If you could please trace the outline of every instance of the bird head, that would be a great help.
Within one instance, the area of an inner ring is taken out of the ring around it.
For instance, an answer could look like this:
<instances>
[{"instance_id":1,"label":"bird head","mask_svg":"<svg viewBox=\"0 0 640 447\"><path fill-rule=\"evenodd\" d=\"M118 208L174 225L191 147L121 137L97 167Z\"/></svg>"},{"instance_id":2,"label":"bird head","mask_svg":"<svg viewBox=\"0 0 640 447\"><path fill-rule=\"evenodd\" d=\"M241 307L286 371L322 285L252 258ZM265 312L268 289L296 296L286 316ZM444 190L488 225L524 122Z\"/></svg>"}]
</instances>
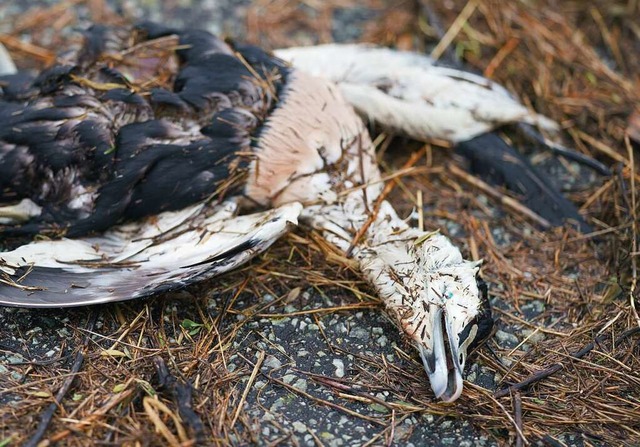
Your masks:
<instances>
[{"instance_id":1,"label":"bird head","mask_svg":"<svg viewBox=\"0 0 640 447\"><path fill-rule=\"evenodd\" d=\"M468 353L490 335L493 324L490 313L486 285L476 274L477 267L469 266L459 266L452 268L446 268L434 274L429 282L428 303L422 309L419 317L420 333L416 332L412 338L418 350L435 396L446 402L452 402L459 397L463 389L462 378Z\"/></svg>"},{"instance_id":2,"label":"bird head","mask_svg":"<svg viewBox=\"0 0 640 447\"><path fill-rule=\"evenodd\" d=\"M448 402L456 400L462 392L462 375L468 353L489 335L493 326L487 294L487 287L478 275L480 262L464 261L459 250L444 236L436 232L416 236L411 229L376 247L375 254L367 264L365 270L381 295L390 314L395 317L402 329L409 337L418 350L436 397Z\"/></svg>"},{"instance_id":3,"label":"bird head","mask_svg":"<svg viewBox=\"0 0 640 447\"><path fill-rule=\"evenodd\" d=\"M343 203L322 207L320 211L314 210L311 221L316 228L323 228L326 239L349 253L358 261L362 273L376 289L388 312L418 350L436 397L448 402L456 400L462 392L462 375L468 353L490 334L493 326L486 287L478 275L481 262L464 260L460 251L449 239L437 231L425 232L410 226L400 218L387 201L381 202L377 215L364 236L352 247L353 234L347 229L361 228L368 214L363 208L361 197L355 194Z\"/></svg>"},{"instance_id":4,"label":"bird head","mask_svg":"<svg viewBox=\"0 0 640 447\"><path fill-rule=\"evenodd\" d=\"M418 293L414 293L409 312L401 322L402 327L411 337L418 350L435 396L447 402L455 401L462 393L462 377L468 353L490 335L493 324L488 299L487 286L478 275L480 262L464 261L459 251L446 237L436 234L419 244L415 243L409 250L419 268L412 279L413 286Z\"/></svg>"}]
</instances>

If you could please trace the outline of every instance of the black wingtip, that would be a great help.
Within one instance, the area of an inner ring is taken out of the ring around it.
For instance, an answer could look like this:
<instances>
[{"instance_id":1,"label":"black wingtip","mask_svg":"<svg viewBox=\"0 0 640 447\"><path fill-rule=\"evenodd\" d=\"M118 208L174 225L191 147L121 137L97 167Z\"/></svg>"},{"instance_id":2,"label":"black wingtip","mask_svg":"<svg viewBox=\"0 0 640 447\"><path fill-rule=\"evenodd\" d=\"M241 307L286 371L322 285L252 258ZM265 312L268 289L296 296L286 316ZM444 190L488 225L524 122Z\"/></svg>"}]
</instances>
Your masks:
<instances>
[{"instance_id":1,"label":"black wingtip","mask_svg":"<svg viewBox=\"0 0 640 447\"><path fill-rule=\"evenodd\" d=\"M576 162L588 167L601 175L608 177L612 176L613 174L611 170L601 162L589 156L570 149L560 144L547 140L533 125L526 123L518 123L518 128L527 136L548 149L555 154Z\"/></svg>"},{"instance_id":2,"label":"black wingtip","mask_svg":"<svg viewBox=\"0 0 640 447\"><path fill-rule=\"evenodd\" d=\"M579 213L577 207L567 199L533 166L521 155L497 135L492 133L487 133L466 141L458 143L455 148L456 153L466 158L470 163L470 170L488 183L504 185L510 190L522 196L522 203L534 212L545 219L553 226L561 226L567 223L574 224L579 231L586 233L593 231L590 226Z\"/></svg>"}]
</instances>

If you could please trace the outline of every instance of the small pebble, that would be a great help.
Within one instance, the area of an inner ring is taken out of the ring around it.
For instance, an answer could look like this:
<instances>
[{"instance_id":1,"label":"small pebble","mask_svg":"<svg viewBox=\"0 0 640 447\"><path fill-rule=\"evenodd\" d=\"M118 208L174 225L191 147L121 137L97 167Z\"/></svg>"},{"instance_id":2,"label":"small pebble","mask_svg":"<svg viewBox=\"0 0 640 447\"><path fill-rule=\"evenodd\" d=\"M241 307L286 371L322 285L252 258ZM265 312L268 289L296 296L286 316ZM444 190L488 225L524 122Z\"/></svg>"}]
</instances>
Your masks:
<instances>
[{"instance_id":1,"label":"small pebble","mask_svg":"<svg viewBox=\"0 0 640 447\"><path fill-rule=\"evenodd\" d=\"M344 363L342 360L338 359L334 359L332 363L336 368L336 369L335 373L336 377L340 378L344 377L345 374Z\"/></svg>"}]
</instances>

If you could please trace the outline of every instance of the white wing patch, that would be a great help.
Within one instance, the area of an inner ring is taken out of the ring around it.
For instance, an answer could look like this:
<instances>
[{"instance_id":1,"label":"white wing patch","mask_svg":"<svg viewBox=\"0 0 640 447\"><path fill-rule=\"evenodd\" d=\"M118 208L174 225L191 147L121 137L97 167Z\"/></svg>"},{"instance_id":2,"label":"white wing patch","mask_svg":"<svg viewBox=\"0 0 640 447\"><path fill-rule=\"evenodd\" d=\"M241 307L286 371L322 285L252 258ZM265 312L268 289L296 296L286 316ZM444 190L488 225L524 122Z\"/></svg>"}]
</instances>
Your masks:
<instances>
[{"instance_id":1,"label":"white wing patch","mask_svg":"<svg viewBox=\"0 0 640 447\"><path fill-rule=\"evenodd\" d=\"M481 76L451 68L435 66L430 58L414 53L354 44L330 44L312 47L300 47L276 50L275 54L300 70L329 79L339 85L345 98L366 118L420 140L444 140L454 143L470 139L506 123L523 122L539 126L549 131L555 131L559 128L555 122L528 109L515 99L506 89L494 82Z\"/></svg>"},{"instance_id":2,"label":"white wing patch","mask_svg":"<svg viewBox=\"0 0 640 447\"><path fill-rule=\"evenodd\" d=\"M0 75L11 75L17 73L17 69L15 64L12 59L5 47L0 43Z\"/></svg>"},{"instance_id":3,"label":"white wing patch","mask_svg":"<svg viewBox=\"0 0 640 447\"><path fill-rule=\"evenodd\" d=\"M201 204L176 212L166 212L145 221L120 225L99 236L51 241L36 241L9 252L0 253L0 304L27 307L77 306L136 298L174 289L224 273L242 264L267 248L295 224L302 207L298 202L264 212L240 216L236 215L238 207L235 201L229 201L214 207Z\"/></svg>"},{"instance_id":4,"label":"white wing patch","mask_svg":"<svg viewBox=\"0 0 640 447\"><path fill-rule=\"evenodd\" d=\"M22 199L19 203L14 205L0 206L0 224L13 224L27 221L32 217L40 215L42 208L29 199Z\"/></svg>"}]
</instances>

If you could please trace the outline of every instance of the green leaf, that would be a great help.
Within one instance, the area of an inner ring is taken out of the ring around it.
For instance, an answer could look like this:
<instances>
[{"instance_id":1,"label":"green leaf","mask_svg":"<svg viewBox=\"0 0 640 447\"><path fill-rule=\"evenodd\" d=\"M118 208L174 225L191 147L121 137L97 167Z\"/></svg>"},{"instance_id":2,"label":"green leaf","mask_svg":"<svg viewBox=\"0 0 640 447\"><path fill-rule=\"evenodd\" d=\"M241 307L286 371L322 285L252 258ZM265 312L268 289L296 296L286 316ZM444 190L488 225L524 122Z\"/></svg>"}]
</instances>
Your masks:
<instances>
[{"instance_id":1,"label":"green leaf","mask_svg":"<svg viewBox=\"0 0 640 447\"><path fill-rule=\"evenodd\" d=\"M0 440L0 447L5 447L9 445L14 438L14 435L12 435L7 438Z\"/></svg>"},{"instance_id":2,"label":"green leaf","mask_svg":"<svg viewBox=\"0 0 640 447\"><path fill-rule=\"evenodd\" d=\"M424 233L423 235L417 238L414 242L414 246L419 246L432 237L439 234L441 230L437 229L436 230L429 232Z\"/></svg>"},{"instance_id":3,"label":"green leaf","mask_svg":"<svg viewBox=\"0 0 640 447\"><path fill-rule=\"evenodd\" d=\"M189 329L200 328L204 326L202 323L197 323L189 319L184 319L181 324L182 327L186 329Z\"/></svg>"},{"instance_id":4,"label":"green leaf","mask_svg":"<svg viewBox=\"0 0 640 447\"><path fill-rule=\"evenodd\" d=\"M126 388L126 384L118 384L114 386L112 390L113 393L119 393L125 390Z\"/></svg>"},{"instance_id":5,"label":"green leaf","mask_svg":"<svg viewBox=\"0 0 640 447\"><path fill-rule=\"evenodd\" d=\"M148 381L141 379L136 379L136 381L141 388L150 396L152 397L156 395L157 393Z\"/></svg>"},{"instance_id":6,"label":"green leaf","mask_svg":"<svg viewBox=\"0 0 640 447\"><path fill-rule=\"evenodd\" d=\"M371 409L379 413L387 413L389 412L388 408L382 405L377 403L374 403L370 405L370 407Z\"/></svg>"}]
</instances>

